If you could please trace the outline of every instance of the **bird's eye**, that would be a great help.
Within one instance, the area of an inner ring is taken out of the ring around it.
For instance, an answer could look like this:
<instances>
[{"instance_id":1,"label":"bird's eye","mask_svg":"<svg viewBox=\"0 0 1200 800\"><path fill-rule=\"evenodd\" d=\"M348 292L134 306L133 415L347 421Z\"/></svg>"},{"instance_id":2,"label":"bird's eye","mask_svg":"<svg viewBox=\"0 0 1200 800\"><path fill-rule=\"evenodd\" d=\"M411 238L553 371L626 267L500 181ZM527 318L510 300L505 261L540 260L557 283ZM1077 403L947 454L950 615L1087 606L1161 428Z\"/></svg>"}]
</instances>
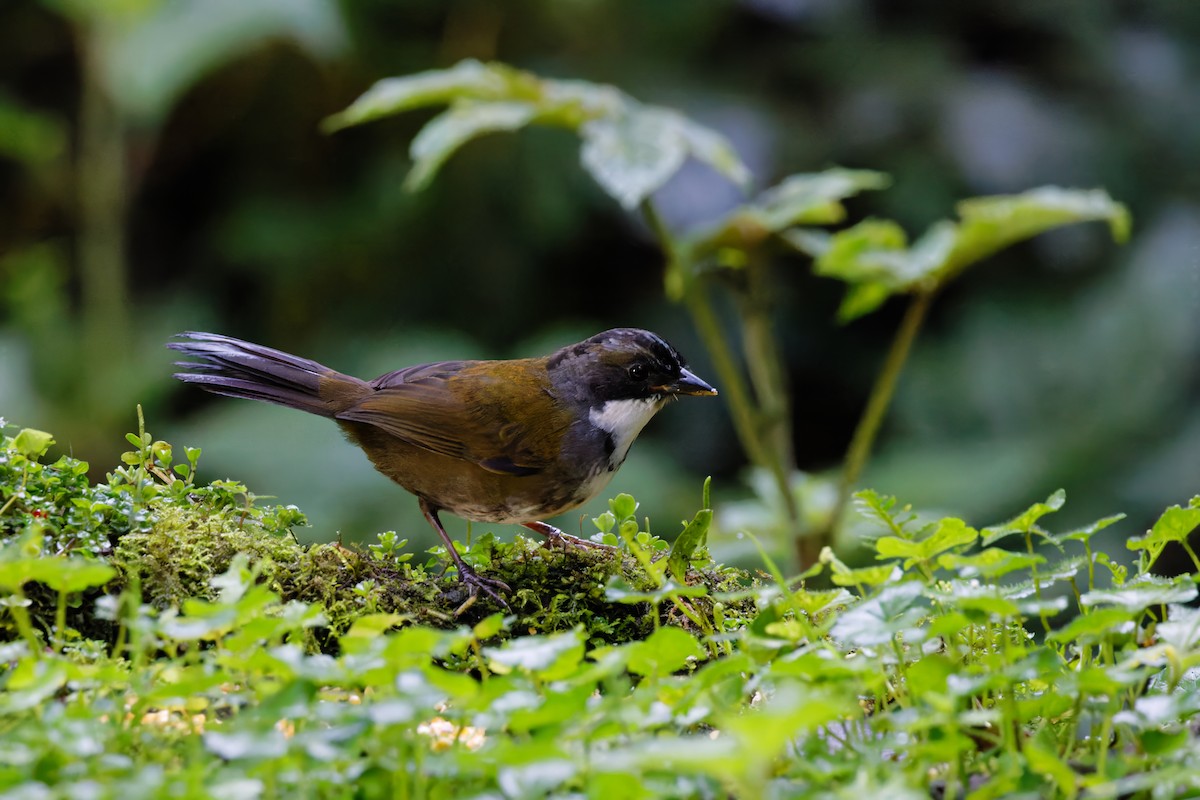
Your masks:
<instances>
[{"instance_id":1,"label":"bird's eye","mask_svg":"<svg viewBox=\"0 0 1200 800\"><path fill-rule=\"evenodd\" d=\"M629 376L634 380L639 381L643 380L647 377L648 371L646 366L640 362L629 367L628 372Z\"/></svg>"}]
</instances>

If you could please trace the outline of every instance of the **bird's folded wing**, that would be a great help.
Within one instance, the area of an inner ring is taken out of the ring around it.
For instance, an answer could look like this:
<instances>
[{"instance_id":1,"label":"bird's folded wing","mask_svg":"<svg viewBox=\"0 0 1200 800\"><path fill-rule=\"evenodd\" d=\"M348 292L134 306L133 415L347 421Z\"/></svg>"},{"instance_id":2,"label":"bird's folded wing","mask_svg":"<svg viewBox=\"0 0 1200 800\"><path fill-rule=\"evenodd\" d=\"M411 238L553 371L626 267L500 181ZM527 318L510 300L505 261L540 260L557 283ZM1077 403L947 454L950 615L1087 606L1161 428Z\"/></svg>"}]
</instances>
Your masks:
<instances>
[{"instance_id":1,"label":"bird's folded wing","mask_svg":"<svg viewBox=\"0 0 1200 800\"><path fill-rule=\"evenodd\" d=\"M535 424L536 434L531 435L529 424L523 425L512 419L512 412L518 411L528 420L545 423L544 410L530 404L552 404L550 398L540 391L529 392L510 386L504 389L504 402L497 402L495 394L484 381L477 385L471 377L425 370L424 374L407 376L408 382L392 380L348 409L338 414L337 419L369 424L418 447L443 455L472 462L489 471L520 476L537 474L551 464L554 442L553 425ZM463 397L473 398L469 404Z\"/></svg>"}]
</instances>

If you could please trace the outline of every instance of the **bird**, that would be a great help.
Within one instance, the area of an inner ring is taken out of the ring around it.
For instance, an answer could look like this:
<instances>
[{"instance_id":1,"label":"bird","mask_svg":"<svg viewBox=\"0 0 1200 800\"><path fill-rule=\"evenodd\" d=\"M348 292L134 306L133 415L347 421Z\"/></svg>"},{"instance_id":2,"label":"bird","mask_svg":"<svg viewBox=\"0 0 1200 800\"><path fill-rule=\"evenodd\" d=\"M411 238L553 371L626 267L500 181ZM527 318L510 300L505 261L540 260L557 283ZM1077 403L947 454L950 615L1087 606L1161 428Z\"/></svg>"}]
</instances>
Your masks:
<instances>
[{"instance_id":1,"label":"bird","mask_svg":"<svg viewBox=\"0 0 1200 800\"><path fill-rule=\"evenodd\" d=\"M677 397L717 395L717 390L690 370L680 352L659 335L639 328L614 328L540 357L505 360L452 360L409 366L366 381L334 370L312 360L225 335L190 331L175 335L167 346L187 359L176 361L176 379L216 394L277 404L335 420L349 441L361 448L376 469L416 497L421 511L442 541L472 599L482 592L507 608L502 595L512 590L504 581L478 573L463 561L439 516L444 511L469 521L520 525L545 537L546 545L604 547L561 531L541 520L579 507L601 492L624 462L635 439L657 412Z\"/></svg>"}]
</instances>

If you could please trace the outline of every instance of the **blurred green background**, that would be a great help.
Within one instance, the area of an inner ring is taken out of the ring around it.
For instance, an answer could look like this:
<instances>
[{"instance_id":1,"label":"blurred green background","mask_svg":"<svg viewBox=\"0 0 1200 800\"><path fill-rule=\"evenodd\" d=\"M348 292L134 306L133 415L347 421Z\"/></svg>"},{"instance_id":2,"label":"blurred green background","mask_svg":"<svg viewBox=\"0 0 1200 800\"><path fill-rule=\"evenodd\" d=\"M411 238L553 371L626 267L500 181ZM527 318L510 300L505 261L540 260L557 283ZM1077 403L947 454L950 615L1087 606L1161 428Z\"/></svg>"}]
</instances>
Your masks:
<instances>
[{"instance_id":1,"label":"blurred green background","mask_svg":"<svg viewBox=\"0 0 1200 800\"><path fill-rule=\"evenodd\" d=\"M865 484L920 506L964 515L974 525L996 522L1063 486L1069 498L1059 526L1125 510L1124 536L1139 533L1167 506L1200 491L1200 4L1194 2L783 0L618 2L614 0L356 0L5 0L0 5L0 416L55 433L61 448L102 468L115 464L140 402L154 436L204 448L200 478L233 477L310 513L305 538L358 540L392 527L422 546L433 541L411 498L376 473L327 421L266 405L210 397L173 381L165 338L182 329L216 330L305 355L364 378L424 360L539 354L616 324L652 328L676 343L701 375L712 375L685 313L663 299L661 257L646 230L591 182L579 165L577 143L568 133L537 129L469 144L420 195L403 191L410 139L432 113L419 112L326 136L317 126L379 78L450 65L462 58L498 59L545 75L613 83L640 99L674 107L729 136L764 188L788 174L837 164L890 172L894 187L851 201L852 217L891 216L916 235L966 197L1053 184L1107 188L1135 217L1132 243L1118 249L1102 225L1076 226L1020 245L973 269L940 298L905 374ZM799 467L816 473L837 466L903 307L899 302L844 328L833 319L843 286L815 278L800 256L776 264L777 325L790 369ZM715 544L733 554L735 522L754 520L744 462L722 402L694 401L673 406L653 423L610 489L635 493L661 535L696 508L705 474L730 512ZM742 199L734 187L708 169L690 164L655 197L672 227L714 217ZM577 532L579 514L558 522Z\"/></svg>"}]
</instances>

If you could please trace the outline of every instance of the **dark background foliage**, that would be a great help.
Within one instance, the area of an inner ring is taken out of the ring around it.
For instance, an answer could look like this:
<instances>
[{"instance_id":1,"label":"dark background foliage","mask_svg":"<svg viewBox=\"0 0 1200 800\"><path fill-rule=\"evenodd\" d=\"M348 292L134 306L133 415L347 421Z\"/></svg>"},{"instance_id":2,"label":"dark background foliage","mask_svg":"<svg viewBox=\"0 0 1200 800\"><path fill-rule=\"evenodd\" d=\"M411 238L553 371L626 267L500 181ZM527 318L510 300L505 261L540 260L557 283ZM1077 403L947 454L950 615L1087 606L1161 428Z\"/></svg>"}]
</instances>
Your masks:
<instances>
[{"instance_id":1,"label":"dark background foliage","mask_svg":"<svg viewBox=\"0 0 1200 800\"><path fill-rule=\"evenodd\" d=\"M489 2L278 0L202 2L6 0L0 17L0 415L55 432L61 447L98 464L113 463L140 401L155 435L205 448L201 475L227 474L311 512L314 538L361 538L387 526L421 538L415 505L371 470L327 422L279 409L202 396L172 382L165 337L184 328L217 330L297 352L365 377L422 360L536 354L615 324L651 327L673 340L705 375L705 358L684 314L662 296L661 256L645 230L598 189L579 167L576 142L565 132L533 130L472 143L419 195L403 191L409 141L429 115L420 112L325 136L317 126L379 78L453 64L462 58L498 59L545 75L612 83L643 100L675 107L728 135L752 168L760 189L788 174L837 164L888 171L894 187L851 201L853 216L891 216L916 235L966 197L1054 184L1104 188L1131 208L1136 226L1130 246L1116 248L1101 225L1071 228L1014 248L971 271L941 298L906 373L867 485L986 525L1064 486L1069 522L1126 510L1126 536L1200 488L1200 8L1189 2L903 2L828 0ZM837 465L901 311L899 302L844 328L833 321L842 286L815 278L802 258L781 254L775 271L778 324L791 374L799 466L816 472ZM663 534L698 501L700 476L714 474L719 498L745 497L744 462L721 403L696 401L671 408L653 424L612 489L635 491ZM736 189L703 167L690 165L656 196L669 225L716 216L739 199ZM725 534L754 510L731 503Z\"/></svg>"}]
</instances>

